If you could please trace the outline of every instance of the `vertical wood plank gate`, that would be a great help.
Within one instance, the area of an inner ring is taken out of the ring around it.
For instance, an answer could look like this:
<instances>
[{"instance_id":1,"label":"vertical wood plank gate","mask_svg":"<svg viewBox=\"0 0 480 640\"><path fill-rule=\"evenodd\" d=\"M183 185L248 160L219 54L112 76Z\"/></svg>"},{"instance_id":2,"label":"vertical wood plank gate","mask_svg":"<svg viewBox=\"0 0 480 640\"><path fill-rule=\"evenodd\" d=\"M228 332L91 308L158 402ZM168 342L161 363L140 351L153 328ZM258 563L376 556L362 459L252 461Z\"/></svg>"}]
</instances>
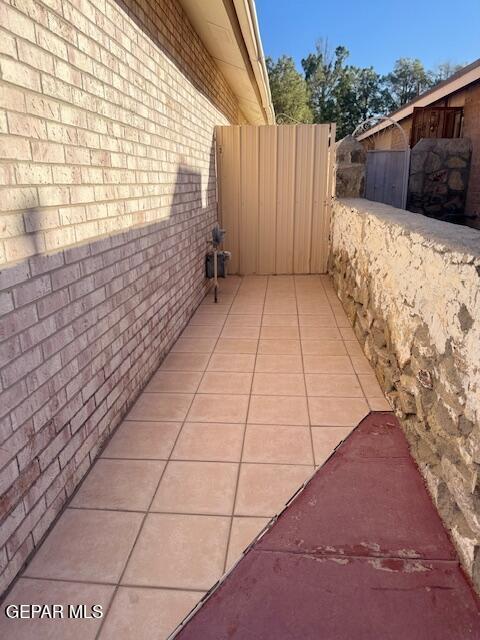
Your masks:
<instances>
[{"instance_id":1,"label":"vertical wood plank gate","mask_svg":"<svg viewBox=\"0 0 480 640\"><path fill-rule=\"evenodd\" d=\"M219 217L221 226L227 230L225 248L233 253L229 270L232 274L292 274L325 273L327 268L331 200L334 184L335 124L318 125L242 125L216 127L217 165L219 196Z\"/></svg>"}]
</instances>

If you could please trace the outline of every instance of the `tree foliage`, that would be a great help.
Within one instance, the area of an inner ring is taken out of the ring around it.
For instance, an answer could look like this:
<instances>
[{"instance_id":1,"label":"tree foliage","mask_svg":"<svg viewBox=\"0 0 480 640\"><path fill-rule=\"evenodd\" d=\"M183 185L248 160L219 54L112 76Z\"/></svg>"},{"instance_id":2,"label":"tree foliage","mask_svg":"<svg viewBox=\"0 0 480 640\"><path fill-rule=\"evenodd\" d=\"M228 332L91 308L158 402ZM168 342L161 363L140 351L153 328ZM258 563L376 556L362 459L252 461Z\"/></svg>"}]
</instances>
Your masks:
<instances>
[{"instance_id":1,"label":"tree foliage","mask_svg":"<svg viewBox=\"0 0 480 640\"><path fill-rule=\"evenodd\" d=\"M281 114L285 114L294 121L309 123L313 123L313 115L310 106L310 98L306 81L304 77L296 70L293 58L286 56L281 56L275 63L270 57L266 60L272 99L277 116Z\"/></svg>"},{"instance_id":2,"label":"tree foliage","mask_svg":"<svg viewBox=\"0 0 480 640\"><path fill-rule=\"evenodd\" d=\"M393 71L385 76L385 84L388 91L394 108L398 108L409 102L431 87L433 83L431 76L424 68L423 64L418 59L400 58L395 64Z\"/></svg>"},{"instance_id":3,"label":"tree foliage","mask_svg":"<svg viewBox=\"0 0 480 640\"><path fill-rule=\"evenodd\" d=\"M337 137L341 138L352 132L358 124L375 115L388 113L402 106L433 86L453 74L461 67L450 62L444 62L431 71L426 70L419 59L399 58L391 72L383 76L377 73L373 67L359 67L348 64L349 51L345 46L339 46L332 50L326 41L318 40L314 51L308 54L301 62L303 74L297 71L293 58L283 55L277 61L266 59L274 108L277 114L286 114L296 121L310 123L337 122Z\"/></svg>"}]
</instances>

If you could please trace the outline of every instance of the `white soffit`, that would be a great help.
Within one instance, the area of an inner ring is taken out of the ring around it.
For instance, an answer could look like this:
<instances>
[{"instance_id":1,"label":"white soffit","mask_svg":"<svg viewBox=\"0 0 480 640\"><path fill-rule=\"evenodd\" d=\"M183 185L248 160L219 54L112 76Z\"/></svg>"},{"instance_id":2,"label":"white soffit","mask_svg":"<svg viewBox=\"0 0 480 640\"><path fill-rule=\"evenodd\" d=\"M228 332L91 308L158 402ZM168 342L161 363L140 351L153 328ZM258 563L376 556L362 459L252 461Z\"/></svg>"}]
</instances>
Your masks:
<instances>
[{"instance_id":1,"label":"white soffit","mask_svg":"<svg viewBox=\"0 0 480 640\"><path fill-rule=\"evenodd\" d=\"M247 120L252 124L266 124L268 120L262 105L256 80L251 68L249 60L245 58L242 49L246 45L238 40L242 37L239 29L233 26L223 0L179 0L194 28L238 99L240 108Z\"/></svg>"}]
</instances>

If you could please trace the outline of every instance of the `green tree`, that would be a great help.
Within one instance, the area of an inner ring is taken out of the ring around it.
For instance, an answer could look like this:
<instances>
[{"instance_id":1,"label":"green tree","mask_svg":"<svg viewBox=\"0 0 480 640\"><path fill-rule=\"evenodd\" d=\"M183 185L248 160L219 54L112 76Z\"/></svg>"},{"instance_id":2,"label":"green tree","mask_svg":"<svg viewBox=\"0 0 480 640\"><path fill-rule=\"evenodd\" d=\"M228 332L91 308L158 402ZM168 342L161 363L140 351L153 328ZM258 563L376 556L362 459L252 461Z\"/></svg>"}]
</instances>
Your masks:
<instances>
[{"instance_id":1,"label":"green tree","mask_svg":"<svg viewBox=\"0 0 480 640\"><path fill-rule=\"evenodd\" d=\"M345 72L344 63L349 54L348 50L342 46L337 47L333 54L326 41L318 40L315 53L311 53L301 61L310 95L310 104L313 114L315 123L331 122L335 121L338 112L337 105L337 94L340 84L345 84L346 80L344 76Z\"/></svg>"},{"instance_id":2,"label":"green tree","mask_svg":"<svg viewBox=\"0 0 480 640\"><path fill-rule=\"evenodd\" d=\"M267 69L268 73L273 105L277 116L281 114L285 114L297 122L310 123L314 120L309 104L309 97L308 88L304 78L296 69L293 58L283 55L276 62L270 58L266 58Z\"/></svg>"},{"instance_id":3,"label":"green tree","mask_svg":"<svg viewBox=\"0 0 480 640\"><path fill-rule=\"evenodd\" d=\"M439 64L431 71L431 76L433 84L437 84L447 79L453 75L458 71L463 68L464 65L453 63L450 61L446 61Z\"/></svg>"},{"instance_id":4,"label":"green tree","mask_svg":"<svg viewBox=\"0 0 480 640\"><path fill-rule=\"evenodd\" d=\"M433 83L430 75L425 69L420 60L408 58L400 58L395 63L393 71L384 77L384 83L390 97L390 108L398 108L409 102L431 87Z\"/></svg>"},{"instance_id":5,"label":"green tree","mask_svg":"<svg viewBox=\"0 0 480 640\"><path fill-rule=\"evenodd\" d=\"M338 137L340 138L352 133L359 124L374 115L385 112L388 108L386 92L381 83L381 76L375 72L372 67L366 68L347 66L340 78L335 92L336 98L336 117Z\"/></svg>"},{"instance_id":6,"label":"green tree","mask_svg":"<svg viewBox=\"0 0 480 640\"><path fill-rule=\"evenodd\" d=\"M348 48L339 45L333 52L329 49L327 41L319 40L316 46L316 52L308 55L302 62L306 81L310 91L311 106L315 123L330 122L337 122L337 138L341 138L348 134L353 132L356 126L369 117L377 113L383 113L388 107L387 101L388 95L383 87L380 75L376 73L372 67L366 68L361 68L346 64L349 54Z\"/></svg>"}]
</instances>

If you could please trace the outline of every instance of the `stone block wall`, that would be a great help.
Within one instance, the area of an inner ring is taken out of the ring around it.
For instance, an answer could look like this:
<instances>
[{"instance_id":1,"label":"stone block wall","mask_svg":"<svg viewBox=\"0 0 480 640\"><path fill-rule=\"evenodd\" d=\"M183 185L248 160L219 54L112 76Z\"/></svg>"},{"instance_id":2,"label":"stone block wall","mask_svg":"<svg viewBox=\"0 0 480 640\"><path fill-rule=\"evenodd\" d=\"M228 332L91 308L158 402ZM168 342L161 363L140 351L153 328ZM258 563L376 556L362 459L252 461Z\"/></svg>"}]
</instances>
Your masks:
<instances>
[{"instance_id":1,"label":"stone block wall","mask_svg":"<svg viewBox=\"0 0 480 640\"><path fill-rule=\"evenodd\" d=\"M127 0L121 5L112 0L0 0L0 473L0 593L8 586L85 474L105 440L120 421L185 324L205 293L204 262L206 242L216 218L213 133L215 125L239 121L235 98L175 0L141 1Z\"/></svg>"},{"instance_id":2,"label":"stone block wall","mask_svg":"<svg viewBox=\"0 0 480 640\"><path fill-rule=\"evenodd\" d=\"M336 196L340 198L361 197L365 194L366 151L363 145L356 139L352 136L347 136L336 144Z\"/></svg>"},{"instance_id":3,"label":"stone block wall","mask_svg":"<svg viewBox=\"0 0 480 640\"><path fill-rule=\"evenodd\" d=\"M407 203L407 209L413 212L422 213L428 216L451 222L465 223L465 204L469 179L470 164L472 148L471 141L467 138L438 139L432 138L426 138L419 141L411 151L410 170Z\"/></svg>"},{"instance_id":4,"label":"stone block wall","mask_svg":"<svg viewBox=\"0 0 480 640\"><path fill-rule=\"evenodd\" d=\"M475 585L480 591L480 231L452 225L377 203L359 199L335 201L333 212L330 269L338 295L371 364L406 433L413 453L437 507L458 549L466 570L472 577Z\"/></svg>"}]
</instances>

